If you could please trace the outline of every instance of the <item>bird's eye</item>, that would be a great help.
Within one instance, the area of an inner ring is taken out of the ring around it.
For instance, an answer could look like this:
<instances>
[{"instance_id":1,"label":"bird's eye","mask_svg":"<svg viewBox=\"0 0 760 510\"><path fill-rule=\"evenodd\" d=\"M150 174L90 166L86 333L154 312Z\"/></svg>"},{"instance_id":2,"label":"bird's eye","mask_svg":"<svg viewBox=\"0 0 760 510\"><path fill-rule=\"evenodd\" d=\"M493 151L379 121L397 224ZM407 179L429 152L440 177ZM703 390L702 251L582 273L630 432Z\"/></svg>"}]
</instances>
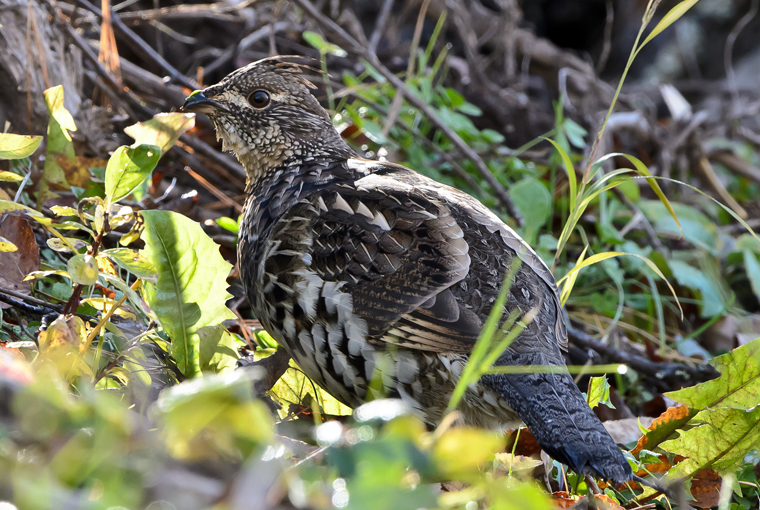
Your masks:
<instances>
[{"instance_id":1,"label":"bird's eye","mask_svg":"<svg viewBox=\"0 0 760 510\"><path fill-rule=\"evenodd\" d=\"M264 108L269 104L270 100L270 96L266 91L262 90L257 90L249 96L249 102L253 107L258 108Z\"/></svg>"}]
</instances>

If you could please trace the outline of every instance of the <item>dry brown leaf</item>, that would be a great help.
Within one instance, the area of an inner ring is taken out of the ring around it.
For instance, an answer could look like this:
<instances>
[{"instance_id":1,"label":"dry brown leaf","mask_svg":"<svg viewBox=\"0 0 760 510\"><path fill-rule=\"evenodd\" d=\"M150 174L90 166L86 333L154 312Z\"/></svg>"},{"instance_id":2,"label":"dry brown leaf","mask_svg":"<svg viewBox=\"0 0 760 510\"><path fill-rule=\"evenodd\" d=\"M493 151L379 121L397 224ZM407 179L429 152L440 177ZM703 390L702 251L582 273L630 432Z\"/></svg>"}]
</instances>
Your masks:
<instances>
[{"instance_id":1,"label":"dry brown leaf","mask_svg":"<svg viewBox=\"0 0 760 510\"><path fill-rule=\"evenodd\" d=\"M92 178L89 168L105 168L108 162L102 159L77 156L75 162L63 155L57 155L56 161L63 171L67 182L71 186L82 187L86 187Z\"/></svg>"},{"instance_id":2,"label":"dry brown leaf","mask_svg":"<svg viewBox=\"0 0 760 510\"><path fill-rule=\"evenodd\" d=\"M20 216L6 215L0 226L0 236L17 246L18 251L8 252L0 252L0 287L25 294L29 294L29 283L23 283L24 277L30 272L38 270L40 266L39 249L32 229L27 220ZM9 308L6 304L0 303L0 307Z\"/></svg>"}]
</instances>

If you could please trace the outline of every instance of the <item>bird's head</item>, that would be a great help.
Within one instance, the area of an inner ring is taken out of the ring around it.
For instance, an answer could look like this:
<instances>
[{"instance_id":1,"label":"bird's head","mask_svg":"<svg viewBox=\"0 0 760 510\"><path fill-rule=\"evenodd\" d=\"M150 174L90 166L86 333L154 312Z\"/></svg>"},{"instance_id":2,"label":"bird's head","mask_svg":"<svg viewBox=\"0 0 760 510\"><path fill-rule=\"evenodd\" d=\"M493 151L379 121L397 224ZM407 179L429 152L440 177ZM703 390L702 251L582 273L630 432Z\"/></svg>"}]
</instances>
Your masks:
<instances>
[{"instance_id":1,"label":"bird's head","mask_svg":"<svg viewBox=\"0 0 760 510\"><path fill-rule=\"evenodd\" d=\"M217 138L222 140L224 150L233 152L247 170L249 181L254 183L284 164L297 163L308 158L316 159L320 158L343 159L353 157L354 153L346 144L334 128L329 116L310 91L316 87L301 75L310 67L283 61L280 57L271 57L248 65L231 73L217 84L194 92L187 98L183 107L184 112L201 112L207 114L215 126Z\"/></svg>"}]
</instances>

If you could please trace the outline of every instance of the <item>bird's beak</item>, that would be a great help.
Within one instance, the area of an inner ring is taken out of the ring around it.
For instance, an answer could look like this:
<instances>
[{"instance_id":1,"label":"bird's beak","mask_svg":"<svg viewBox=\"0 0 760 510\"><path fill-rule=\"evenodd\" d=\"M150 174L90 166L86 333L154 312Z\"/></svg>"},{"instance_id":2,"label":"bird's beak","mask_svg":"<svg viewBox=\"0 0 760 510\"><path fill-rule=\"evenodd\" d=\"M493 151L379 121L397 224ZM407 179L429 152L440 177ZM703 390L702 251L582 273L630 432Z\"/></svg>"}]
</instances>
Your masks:
<instances>
[{"instance_id":1,"label":"bird's beak","mask_svg":"<svg viewBox=\"0 0 760 510\"><path fill-rule=\"evenodd\" d=\"M204 95L203 91L197 90L187 97L181 111L195 113L213 113L220 111L229 112L229 109L223 104Z\"/></svg>"}]
</instances>

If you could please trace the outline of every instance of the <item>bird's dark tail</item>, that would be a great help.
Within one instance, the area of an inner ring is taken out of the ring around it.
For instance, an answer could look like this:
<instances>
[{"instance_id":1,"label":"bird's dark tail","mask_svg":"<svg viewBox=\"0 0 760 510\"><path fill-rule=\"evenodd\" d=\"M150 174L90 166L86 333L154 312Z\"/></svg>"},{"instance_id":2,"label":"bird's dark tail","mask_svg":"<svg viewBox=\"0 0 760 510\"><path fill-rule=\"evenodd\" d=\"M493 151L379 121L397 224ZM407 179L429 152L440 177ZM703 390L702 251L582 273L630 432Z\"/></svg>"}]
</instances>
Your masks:
<instances>
[{"instance_id":1,"label":"bird's dark tail","mask_svg":"<svg viewBox=\"0 0 760 510\"><path fill-rule=\"evenodd\" d=\"M630 466L612 438L584 399L582 394L568 373L533 373L529 374L490 375L484 376L483 382L497 390L515 412L520 416L540 445L551 457L565 464L578 473L621 483L631 480L633 474Z\"/></svg>"}]
</instances>

